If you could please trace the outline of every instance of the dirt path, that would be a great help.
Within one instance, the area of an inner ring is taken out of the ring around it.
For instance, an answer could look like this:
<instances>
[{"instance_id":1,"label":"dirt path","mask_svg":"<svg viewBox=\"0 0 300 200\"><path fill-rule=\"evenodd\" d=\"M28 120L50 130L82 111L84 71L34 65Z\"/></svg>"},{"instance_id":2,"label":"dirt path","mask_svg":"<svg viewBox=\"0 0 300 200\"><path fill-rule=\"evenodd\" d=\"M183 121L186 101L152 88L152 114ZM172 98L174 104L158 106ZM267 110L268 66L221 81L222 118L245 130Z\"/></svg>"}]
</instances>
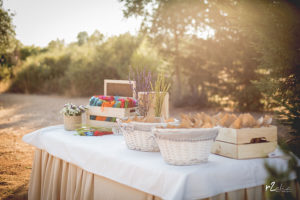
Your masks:
<instances>
[{"instance_id":1,"label":"dirt path","mask_svg":"<svg viewBox=\"0 0 300 200\"><path fill-rule=\"evenodd\" d=\"M54 96L31 95L13 94L0 94L0 199L27 199L27 193L28 183L30 176L34 148L22 141L22 136L28 133L43 127L63 123L63 118L58 112L65 103L70 102L77 104L87 104L88 100L87 98L69 98Z\"/></svg>"},{"instance_id":2,"label":"dirt path","mask_svg":"<svg viewBox=\"0 0 300 200\"><path fill-rule=\"evenodd\" d=\"M62 124L63 120L62 115L59 114L59 111L64 104L68 102L71 102L78 105L86 105L88 102L88 98L71 98L55 96L34 95L14 94L0 94L0 199L27 199L27 194L28 184L30 176L33 156L34 148L22 141L22 137L26 134L33 131L46 126L58 124ZM199 111L192 108L182 108L178 109L171 109L171 116L178 117L179 113L197 112ZM279 127L279 136L288 139L285 135L286 129ZM206 110L206 112L212 113L212 110ZM256 113L255 115L261 115Z\"/></svg>"}]
</instances>

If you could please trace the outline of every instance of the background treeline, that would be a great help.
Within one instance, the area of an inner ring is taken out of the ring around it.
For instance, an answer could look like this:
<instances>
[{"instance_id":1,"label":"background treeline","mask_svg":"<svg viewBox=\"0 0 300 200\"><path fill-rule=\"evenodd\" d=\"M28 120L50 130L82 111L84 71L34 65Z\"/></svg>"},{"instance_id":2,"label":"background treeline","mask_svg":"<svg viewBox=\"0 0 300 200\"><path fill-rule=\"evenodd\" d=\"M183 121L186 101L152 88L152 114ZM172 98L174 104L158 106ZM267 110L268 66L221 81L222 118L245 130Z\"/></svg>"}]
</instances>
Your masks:
<instances>
[{"instance_id":1,"label":"background treeline","mask_svg":"<svg viewBox=\"0 0 300 200\"><path fill-rule=\"evenodd\" d=\"M172 83L171 96L172 103L176 106L221 107L228 107L241 111L277 110L281 119L295 130L299 130L300 102L300 90L299 81L300 71L300 16L298 0L291 1L279 0L274 1L262 0L243 1L231 0L222 1L218 0L208 0L204 1L194 0L181 1L177 0L156 0L152 1L144 0L120 0L124 5L124 17L139 16L144 18L138 37L127 34L110 37L104 37L99 30L90 35L85 32L78 33L77 42L66 44L60 40L51 41L46 48L30 46L24 46L15 40L10 43L10 47L2 51L0 77L2 81L9 80L10 84L8 91L23 93L39 93L43 94L52 93L75 96L87 96L103 93L103 79L128 79L129 67L140 69L145 68L154 72L163 71Z\"/></svg>"},{"instance_id":2,"label":"background treeline","mask_svg":"<svg viewBox=\"0 0 300 200\"><path fill-rule=\"evenodd\" d=\"M126 34L114 37L104 39L103 35L96 30L90 37L85 31L78 34L78 42L66 45L61 40L51 41L47 47L42 49L35 47L22 47L19 52L20 58L26 57L26 59L20 61L13 71L11 84L8 91L22 93L34 93L49 94L53 93L74 96L89 96L95 94L99 94L103 93L103 79L128 79L128 69L139 57L137 53L138 48L141 48L142 42L140 38Z\"/></svg>"}]
</instances>

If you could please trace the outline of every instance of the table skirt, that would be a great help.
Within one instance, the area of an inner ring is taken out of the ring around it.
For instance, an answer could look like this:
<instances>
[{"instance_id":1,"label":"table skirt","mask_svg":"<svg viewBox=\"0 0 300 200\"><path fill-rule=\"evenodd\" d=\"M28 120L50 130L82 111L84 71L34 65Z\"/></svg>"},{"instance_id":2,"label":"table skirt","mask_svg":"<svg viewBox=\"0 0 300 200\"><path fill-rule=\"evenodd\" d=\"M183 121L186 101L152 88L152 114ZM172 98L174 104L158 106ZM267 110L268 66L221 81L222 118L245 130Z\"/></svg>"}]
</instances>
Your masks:
<instances>
[{"instance_id":1,"label":"table skirt","mask_svg":"<svg viewBox=\"0 0 300 200\"><path fill-rule=\"evenodd\" d=\"M160 200L161 198L116 182L107 178L90 173L72 164L51 155L45 151L36 148L34 159L28 193L29 200L36 200L40 199L47 200L99 200L117 200L121 199L138 200ZM265 186L261 186L253 187L225 193L205 199L220 200L236 200L243 199L252 200L266 199ZM297 200L299 197L299 185L295 183L292 184L293 190L297 196Z\"/></svg>"}]
</instances>

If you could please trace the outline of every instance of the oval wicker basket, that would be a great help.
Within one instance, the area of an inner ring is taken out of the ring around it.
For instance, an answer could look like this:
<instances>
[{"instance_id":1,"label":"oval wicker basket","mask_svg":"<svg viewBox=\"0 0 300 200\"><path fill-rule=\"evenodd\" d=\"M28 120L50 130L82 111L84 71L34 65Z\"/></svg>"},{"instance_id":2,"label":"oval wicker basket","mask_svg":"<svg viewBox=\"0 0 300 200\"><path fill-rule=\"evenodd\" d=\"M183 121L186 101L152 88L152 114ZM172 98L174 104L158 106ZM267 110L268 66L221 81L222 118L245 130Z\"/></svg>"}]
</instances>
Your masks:
<instances>
[{"instance_id":1,"label":"oval wicker basket","mask_svg":"<svg viewBox=\"0 0 300 200\"><path fill-rule=\"evenodd\" d=\"M70 131L76 130L78 127L79 129L82 123L82 119L81 115L79 116L68 116L64 115L64 126L65 130Z\"/></svg>"},{"instance_id":2,"label":"oval wicker basket","mask_svg":"<svg viewBox=\"0 0 300 200\"><path fill-rule=\"evenodd\" d=\"M157 142L163 158L168 164L175 165L191 165L200 163L207 162L209 157L212 145L216 138L218 134L219 128L192 128L190 129L153 129L153 133Z\"/></svg>"},{"instance_id":3,"label":"oval wicker basket","mask_svg":"<svg viewBox=\"0 0 300 200\"><path fill-rule=\"evenodd\" d=\"M152 123L136 122L122 123L121 120L117 120L126 142L128 148L132 150L144 151L149 152L158 152L159 148L152 133L152 129L156 127L160 127L168 125L165 123Z\"/></svg>"}]
</instances>

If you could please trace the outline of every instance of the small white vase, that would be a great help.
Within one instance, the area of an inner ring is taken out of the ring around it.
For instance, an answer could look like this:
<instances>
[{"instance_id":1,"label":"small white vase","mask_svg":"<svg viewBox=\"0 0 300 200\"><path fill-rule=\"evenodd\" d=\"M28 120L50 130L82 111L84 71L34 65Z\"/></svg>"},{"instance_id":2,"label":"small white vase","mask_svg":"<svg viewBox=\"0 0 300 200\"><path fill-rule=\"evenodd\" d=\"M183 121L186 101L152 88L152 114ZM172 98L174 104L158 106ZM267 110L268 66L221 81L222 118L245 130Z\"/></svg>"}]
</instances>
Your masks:
<instances>
[{"instance_id":1,"label":"small white vase","mask_svg":"<svg viewBox=\"0 0 300 200\"><path fill-rule=\"evenodd\" d=\"M80 114L80 116L68 116L64 115L64 126L65 130L70 131L76 130L76 129L81 127L82 122L82 118Z\"/></svg>"}]
</instances>

